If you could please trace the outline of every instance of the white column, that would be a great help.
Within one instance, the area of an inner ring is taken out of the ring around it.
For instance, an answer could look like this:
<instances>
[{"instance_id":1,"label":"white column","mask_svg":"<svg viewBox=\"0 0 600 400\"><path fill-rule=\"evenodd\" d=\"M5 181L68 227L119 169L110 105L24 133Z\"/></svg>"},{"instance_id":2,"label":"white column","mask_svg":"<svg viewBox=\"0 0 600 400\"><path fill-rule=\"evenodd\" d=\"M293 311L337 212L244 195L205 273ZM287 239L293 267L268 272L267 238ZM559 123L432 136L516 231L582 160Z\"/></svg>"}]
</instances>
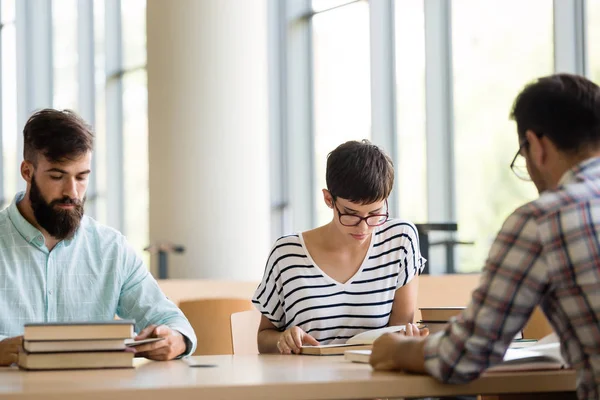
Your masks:
<instances>
[{"instance_id":1,"label":"white column","mask_svg":"<svg viewBox=\"0 0 600 400\"><path fill-rule=\"evenodd\" d=\"M165 240L185 246L185 254L169 254L169 278L198 278L260 280L270 248L268 77L267 62L267 0L240 1L236 0L148 0L147 7L148 50L150 233L151 242Z\"/></svg>"}]
</instances>

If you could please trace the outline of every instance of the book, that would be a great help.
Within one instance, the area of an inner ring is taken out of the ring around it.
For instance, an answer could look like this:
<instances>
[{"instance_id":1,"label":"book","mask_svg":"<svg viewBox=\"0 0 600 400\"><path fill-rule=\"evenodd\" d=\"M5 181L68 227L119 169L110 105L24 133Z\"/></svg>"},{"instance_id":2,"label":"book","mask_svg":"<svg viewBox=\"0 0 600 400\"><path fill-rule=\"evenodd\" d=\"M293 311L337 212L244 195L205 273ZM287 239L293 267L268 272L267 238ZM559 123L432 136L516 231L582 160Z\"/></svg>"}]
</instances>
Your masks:
<instances>
[{"instance_id":1,"label":"book","mask_svg":"<svg viewBox=\"0 0 600 400\"><path fill-rule=\"evenodd\" d=\"M134 337L134 321L130 320L112 320L103 322L76 322L54 323L29 323L24 325L24 340L35 341L66 340L84 340L107 339L122 339Z\"/></svg>"},{"instance_id":2,"label":"book","mask_svg":"<svg viewBox=\"0 0 600 400\"><path fill-rule=\"evenodd\" d=\"M344 356L345 360L358 363L369 363L369 359L371 354L371 350L348 350L344 352Z\"/></svg>"},{"instance_id":3,"label":"book","mask_svg":"<svg viewBox=\"0 0 600 400\"><path fill-rule=\"evenodd\" d=\"M29 353L69 352L96 351L110 351L123 350L127 347L133 347L162 340L165 338L151 338L136 341L131 339L81 340L64 340L42 341L36 341L24 340L23 345L24 350Z\"/></svg>"},{"instance_id":4,"label":"book","mask_svg":"<svg viewBox=\"0 0 600 400\"><path fill-rule=\"evenodd\" d=\"M444 330L448 323L444 321L426 321L422 320L417 322L418 324L426 326L429 330L429 333L431 334Z\"/></svg>"},{"instance_id":5,"label":"book","mask_svg":"<svg viewBox=\"0 0 600 400\"><path fill-rule=\"evenodd\" d=\"M429 321L421 320L417 322L419 325L426 326L429 330L429 334L433 334L445 329L448 324L448 322L440 321ZM526 340L528 339L523 339L523 331L518 331L513 340Z\"/></svg>"},{"instance_id":6,"label":"book","mask_svg":"<svg viewBox=\"0 0 600 400\"><path fill-rule=\"evenodd\" d=\"M459 315L466 307L422 307L418 309L421 311L421 319L427 323L432 322L445 322L449 321L453 317Z\"/></svg>"},{"instance_id":7,"label":"book","mask_svg":"<svg viewBox=\"0 0 600 400\"><path fill-rule=\"evenodd\" d=\"M487 371L494 372L517 371L523 371L566 368L566 364L563 359L560 353L560 344L554 333L539 341L531 340L515 340L507 350L502 363L488 369ZM348 361L360 363L368 363L371 354L371 350L363 349L364 350L354 349L344 351L344 358Z\"/></svg>"},{"instance_id":8,"label":"book","mask_svg":"<svg viewBox=\"0 0 600 400\"><path fill-rule=\"evenodd\" d=\"M132 368L134 353L123 351L85 352L53 353L29 353L21 351L18 356L18 366L23 369L30 370L52 370L75 369L114 368Z\"/></svg>"},{"instance_id":9,"label":"book","mask_svg":"<svg viewBox=\"0 0 600 400\"><path fill-rule=\"evenodd\" d=\"M300 354L311 355L343 355L346 350L351 349L355 350L366 349L371 349L374 341L379 337L385 333L392 332L398 332L406 330L404 325L400 325L370 330L358 334L347 340L346 343L340 344L334 344L314 346L302 346Z\"/></svg>"},{"instance_id":10,"label":"book","mask_svg":"<svg viewBox=\"0 0 600 400\"><path fill-rule=\"evenodd\" d=\"M544 370L560 369L569 367L561 354L560 343L556 334L552 333L538 341L536 344L526 347L507 349L502 362L488 369L487 372L527 371Z\"/></svg>"}]
</instances>

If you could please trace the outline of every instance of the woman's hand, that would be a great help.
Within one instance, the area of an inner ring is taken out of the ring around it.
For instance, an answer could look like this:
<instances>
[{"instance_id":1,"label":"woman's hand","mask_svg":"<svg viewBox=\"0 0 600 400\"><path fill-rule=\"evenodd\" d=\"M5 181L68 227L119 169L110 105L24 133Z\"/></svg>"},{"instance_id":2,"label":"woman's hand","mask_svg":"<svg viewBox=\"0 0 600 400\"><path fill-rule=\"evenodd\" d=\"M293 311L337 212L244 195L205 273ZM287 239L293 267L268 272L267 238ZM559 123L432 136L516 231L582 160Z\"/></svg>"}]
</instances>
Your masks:
<instances>
[{"instance_id":1,"label":"woman's hand","mask_svg":"<svg viewBox=\"0 0 600 400\"><path fill-rule=\"evenodd\" d=\"M316 346L320 344L315 338L308 334L298 327L294 326L281 333L279 338L277 342L277 348L281 354L300 354L301 346L305 344Z\"/></svg>"},{"instance_id":2,"label":"woman's hand","mask_svg":"<svg viewBox=\"0 0 600 400\"><path fill-rule=\"evenodd\" d=\"M416 324L411 323L407 323L405 331L403 331L404 335L407 336L421 337L425 337L429 335L429 329L425 327L419 329Z\"/></svg>"}]
</instances>

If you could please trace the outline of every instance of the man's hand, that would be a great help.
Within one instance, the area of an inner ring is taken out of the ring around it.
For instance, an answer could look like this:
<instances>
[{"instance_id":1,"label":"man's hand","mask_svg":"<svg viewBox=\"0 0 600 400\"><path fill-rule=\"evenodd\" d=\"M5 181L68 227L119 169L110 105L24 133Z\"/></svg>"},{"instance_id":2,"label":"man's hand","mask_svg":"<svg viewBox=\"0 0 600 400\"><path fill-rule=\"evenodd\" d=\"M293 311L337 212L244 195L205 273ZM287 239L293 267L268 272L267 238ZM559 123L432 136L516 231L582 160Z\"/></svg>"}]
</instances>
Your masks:
<instances>
[{"instance_id":1,"label":"man's hand","mask_svg":"<svg viewBox=\"0 0 600 400\"><path fill-rule=\"evenodd\" d=\"M315 345L313 346L319 345L319 342L313 337L305 332L301 328L294 326L281 333L281 334L277 343L277 347L281 354L290 354L292 353L299 354L301 346L304 344Z\"/></svg>"},{"instance_id":2,"label":"man's hand","mask_svg":"<svg viewBox=\"0 0 600 400\"><path fill-rule=\"evenodd\" d=\"M374 369L379 370L402 370L420 373L426 373L424 355L425 336L412 337L393 333L387 333L380 337L374 342L369 362Z\"/></svg>"},{"instance_id":3,"label":"man's hand","mask_svg":"<svg viewBox=\"0 0 600 400\"><path fill-rule=\"evenodd\" d=\"M20 336L3 339L5 340L0 341L0 366L8 366L18 361L18 354L23 342L23 336Z\"/></svg>"},{"instance_id":4,"label":"man's hand","mask_svg":"<svg viewBox=\"0 0 600 400\"><path fill-rule=\"evenodd\" d=\"M380 337L374 342L369 362L375 370L391 370L402 369L401 363L403 355L401 349L403 343L408 341L406 336L393 333L386 333Z\"/></svg>"},{"instance_id":5,"label":"man's hand","mask_svg":"<svg viewBox=\"0 0 600 400\"><path fill-rule=\"evenodd\" d=\"M159 361L171 360L185 352L186 346L185 339L181 333L172 329L165 325L155 326L157 325L149 325L140 332L134 339L139 340L150 338L162 337L164 340L141 345L135 348L136 356L140 356Z\"/></svg>"}]
</instances>

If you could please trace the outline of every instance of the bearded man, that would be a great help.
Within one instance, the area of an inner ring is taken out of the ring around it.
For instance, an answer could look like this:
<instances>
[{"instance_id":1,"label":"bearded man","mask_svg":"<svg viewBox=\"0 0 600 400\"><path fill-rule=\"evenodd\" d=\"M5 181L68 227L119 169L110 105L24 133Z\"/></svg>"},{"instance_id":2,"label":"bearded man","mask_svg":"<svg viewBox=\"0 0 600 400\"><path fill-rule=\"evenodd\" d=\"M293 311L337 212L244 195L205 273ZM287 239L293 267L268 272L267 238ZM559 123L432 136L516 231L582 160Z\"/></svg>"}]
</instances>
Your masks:
<instances>
[{"instance_id":1,"label":"bearded man","mask_svg":"<svg viewBox=\"0 0 600 400\"><path fill-rule=\"evenodd\" d=\"M135 353L154 360L167 360L190 354L195 350L196 339L193 329L183 314L161 291L141 259L128 244L124 236L115 230L100 224L84 214L85 197L90 175L94 136L91 128L74 112L45 109L31 115L24 128L24 159L20 169L21 175L27 183L26 191L17 194L8 208L0 212L0 328L0 365L9 365L16 362L25 324L32 322L106 321L114 319L115 315L127 319L134 319L138 339L163 336L164 340L138 346Z\"/></svg>"}]
</instances>

